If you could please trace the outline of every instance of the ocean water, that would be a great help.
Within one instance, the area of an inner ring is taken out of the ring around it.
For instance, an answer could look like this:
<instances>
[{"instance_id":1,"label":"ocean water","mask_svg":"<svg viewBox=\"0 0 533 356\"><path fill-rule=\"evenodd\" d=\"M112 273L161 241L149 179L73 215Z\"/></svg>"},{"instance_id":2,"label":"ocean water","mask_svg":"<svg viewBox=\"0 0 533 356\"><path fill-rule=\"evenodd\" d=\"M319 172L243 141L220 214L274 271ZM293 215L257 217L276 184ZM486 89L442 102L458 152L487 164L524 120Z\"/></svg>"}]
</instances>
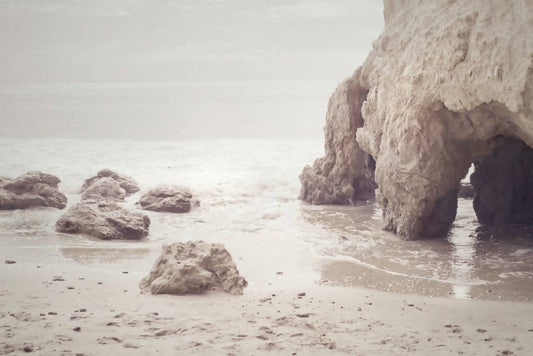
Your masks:
<instances>
[{"instance_id":1,"label":"ocean water","mask_svg":"<svg viewBox=\"0 0 533 356\"><path fill-rule=\"evenodd\" d=\"M61 179L60 190L66 194L71 207L80 199L79 190L84 180L105 167L136 178L142 191L130 197L123 205L137 210L135 203L142 193L161 184L176 184L189 187L202 204L187 214L173 214L146 212L152 220L149 237L141 241L101 241L82 236L55 233L54 224L63 211L39 208L22 211L0 211L0 257L25 262L56 263L60 261L122 267L147 273L158 254L162 244L197 239L225 244L252 288L268 288L272 286L320 284L367 287L387 291L459 298L499 299L533 301L533 231L529 228L517 226L496 230L480 229L471 206L471 200L460 199L457 218L447 238L415 241L404 241L382 230L381 211L376 202L370 201L351 206L312 206L297 200L300 187L298 176L302 167L323 154L321 139L214 139L159 141L146 141L91 139L24 139L0 138L0 176L15 177L29 170L39 170L56 175Z\"/></svg>"}]
</instances>

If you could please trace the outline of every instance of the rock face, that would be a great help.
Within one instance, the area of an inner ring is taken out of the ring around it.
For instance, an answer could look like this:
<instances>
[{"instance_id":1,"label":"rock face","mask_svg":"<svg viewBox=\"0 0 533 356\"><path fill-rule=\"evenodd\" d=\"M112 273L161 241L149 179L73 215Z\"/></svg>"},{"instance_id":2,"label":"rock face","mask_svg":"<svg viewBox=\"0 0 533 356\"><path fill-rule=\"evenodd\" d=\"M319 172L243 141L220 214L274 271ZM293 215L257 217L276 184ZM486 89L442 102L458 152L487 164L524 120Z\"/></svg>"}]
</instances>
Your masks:
<instances>
[{"instance_id":1,"label":"rock face","mask_svg":"<svg viewBox=\"0 0 533 356\"><path fill-rule=\"evenodd\" d=\"M475 161L477 169L482 169L482 162L493 170L501 170L501 160L493 157L497 149L507 146L512 150L512 142L518 140L533 148L533 36L527 35L533 32L533 3L507 0L439 1L384 0L385 30L373 44L373 49L361 68L353 77L361 93L368 92L359 109L364 123L355 133L357 142L362 150L369 153L375 160L375 180L378 186L376 196L383 209L385 228L409 239L444 235L456 216L458 183L466 174L470 165ZM482 192L476 200L479 212L496 203ZM509 212L519 208L517 199L511 199ZM495 220L509 221L506 217ZM524 173L524 180L530 174ZM528 221L533 222L531 214Z\"/></svg>"},{"instance_id":2,"label":"rock face","mask_svg":"<svg viewBox=\"0 0 533 356\"><path fill-rule=\"evenodd\" d=\"M4 210L19 209L24 209L32 207L51 207L61 209L66 207L67 197L58 191L58 186L60 179L52 175L36 171L31 171L13 180L6 178L0 179L0 209Z\"/></svg>"},{"instance_id":3,"label":"rock face","mask_svg":"<svg viewBox=\"0 0 533 356\"><path fill-rule=\"evenodd\" d=\"M97 202L95 201L87 201L78 204L68 210L56 223L56 230L60 232L74 234L83 234L106 240L113 239L140 239L147 236L149 231L150 220L148 216L135 212L131 212L120 207L117 203L110 201Z\"/></svg>"},{"instance_id":4,"label":"rock face","mask_svg":"<svg viewBox=\"0 0 533 356\"><path fill-rule=\"evenodd\" d=\"M178 186L164 185L152 190L145 194L140 198L139 203L143 209L160 212L185 213L191 211L191 204L192 194L188 188Z\"/></svg>"},{"instance_id":5,"label":"rock face","mask_svg":"<svg viewBox=\"0 0 533 356\"><path fill-rule=\"evenodd\" d=\"M155 263L149 276L145 277L140 283L141 291L156 294L173 294L177 295L192 294L201 294L209 290L218 289L231 294L238 295L243 294L243 288L247 286L246 280L240 276L235 264L230 255L222 244L212 244L201 241L191 241L183 243L176 243L163 247L162 253Z\"/></svg>"},{"instance_id":6,"label":"rock face","mask_svg":"<svg viewBox=\"0 0 533 356\"><path fill-rule=\"evenodd\" d=\"M133 194L139 191L140 189L137 182L131 177L124 175L122 175L108 169L103 169L97 173L97 175L86 180L82 186L81 192L84 193L91 188L94 184L99 183L96 187L92 189L92 192L88 194L87 199L91 198L91 194L93 198L100 193L105 194L109 194L108 198L113 196L112 200L120 200L117 198L123 194L122 201L125 197ZM124 192L120 191L116 186L117 184ZM102 179L106 183L98 182ZM116 184L111 183L110 180L113 180Z\"/></svg>"},{"instance_id":7,"label":"rock face","mask_svg":"<svg viewBox=\"0 0 533 356\"><path fill-rule=\"evenodd\" d=\"M364 200L373 196L376 185L374 181L374 167L375 163L372 157L361 149L356 141L356 130L363 126L360 108L367 95L367 89L361 87L358 82L359 70L354 76L341 83L329 101L326 119L325 136L325 157L316 159L312 167L306 166L300 176L301 188L300 199L317 205L326 204L348 204L356 200Z\"/></svg>"}]
</instances>

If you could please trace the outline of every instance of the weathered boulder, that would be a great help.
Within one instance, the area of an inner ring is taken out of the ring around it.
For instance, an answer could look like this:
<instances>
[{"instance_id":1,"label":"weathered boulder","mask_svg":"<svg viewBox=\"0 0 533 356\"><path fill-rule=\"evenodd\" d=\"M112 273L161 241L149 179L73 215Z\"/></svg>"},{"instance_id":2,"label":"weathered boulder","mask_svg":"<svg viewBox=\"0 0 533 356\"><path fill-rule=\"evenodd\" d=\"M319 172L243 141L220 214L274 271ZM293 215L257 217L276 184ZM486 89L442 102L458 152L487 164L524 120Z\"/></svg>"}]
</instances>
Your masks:
<instances>
[{"instance_id":1,"label":"weathered boulder","mask_svg":"<svg viewBox=\"0 0 533 356\"><path fill-rule=\"evenodd\" d=\"M3 178L0 181L0 209L6 210L17 209L26 209L32 207L51 207L61 209L66 207L67 197L58 191L58 186L60 179L52 175L36 171L30 171L15 179Z\"/></svg>"},{"instance_id":2,"label":"weathered boulder","mask_svg":"<svg viewBox=\"0 0 533 356\"><path fill-rule=\"evenodd\" d=\"M89 200L78 204L68 210L56 223L56 230L60 232L74 234L83 234L106 240L113 239L140 239L147 236L149 231L150 220L148 216L140 213L132 212L120 207L117 203L110 201L102 201L98 202Z\"/></svg>"},{"instance_id":3,"label":"weathered boulder","mask_svg":"<svg viewBox=\"0 0 533 356\"><path fill-rule=\"evenodd\" d=\"M191 209L191 204L192 194L188 188L172 185L164 185L151 190L140 198L139 203L142 209L160 212L183 213L189 212Z\"/></svg>"},{"instance_id":4,"label":"weathered boulder","mask_svg":"<svg viewBox=\"0 0 533 356\"><path fill-rule=\"evenodd\" d=\"M360 109L363 102L366 98L368 90L360 86L358 80L359 70L351 77L339 85L329 101L325 129L325 156L316 160L312 167L306 166L299 177L302 185L299 198L316 205L327 204L349 204L356 200L365 200L373 196L376 185L374 181L374 160L369 154L361 150L356 140L356 130L364 125Z\"/></svg>"},{"instance_id":5,"label":"weathered boulder","mask_svg":"<svg viewBox=\"0 0 533 356\"><path fill-rule=\"evenodd\" d=\"M96 180L83 191L81 198L82 201L87 200L106 200L117 201L119 202L124 200L126 196L126 192L120 185L117 181L110 177L103 177Z\"/></svg>"},{"instance_id":6,"label":"weathered boulder","mask_svg":"<svg viewBox=\"0 0 533 356\"><path fill-rule=\"evenodd\" d=\"M533 148L533 36L526 35L533 32L533 2L504 0L443 1L439 0L414 1L406 0L384 0L385 27L383 33L373 44L373 49L361 68L354 76L361 93L367 92L359 107L364 125L356 129L356 140L362 150L369 153L375 161L376 196L383 209L385 228L409 239L444 235L455 218L459 183L473 162L480 162L493 154L498 147L510 144L509 139L516 139ZM500 160L491 160L486 163L498 168Z\"/></svg>"},{"instance_id":7,"label":"weathered boulder","mask_svg":"<svg viewBox=\"0 0 533 356\"><path fill-rule=\"evenodd\" d=\"M239 273L229 253L222 244L213 244L202 241L189 241L184 243L180 242L163 246L162 254L155 263L149 275L140 282L141 291L156 294L173 294L177 295L192 294L201 294L209 290L218 289L231 294L238 295L243 294L243 288L247 286L247 282Z\"/></svg>"},{"instance_id":8,"label":"weathered boulder","mask_svg":"<svg viewBox=\"0 0 533 356\"><path fill-rule=\"evenodd\" d=\"M99 180L105 178L110 178L117 182L120 187L125 191L126 196L132 195L140 190L138 183L130 176L120 174L108 169L103 169L98 172L96 176L87 179L83 184L81 190L82 194L86 190L92 185Z\"/></svg>"}]
</instances>

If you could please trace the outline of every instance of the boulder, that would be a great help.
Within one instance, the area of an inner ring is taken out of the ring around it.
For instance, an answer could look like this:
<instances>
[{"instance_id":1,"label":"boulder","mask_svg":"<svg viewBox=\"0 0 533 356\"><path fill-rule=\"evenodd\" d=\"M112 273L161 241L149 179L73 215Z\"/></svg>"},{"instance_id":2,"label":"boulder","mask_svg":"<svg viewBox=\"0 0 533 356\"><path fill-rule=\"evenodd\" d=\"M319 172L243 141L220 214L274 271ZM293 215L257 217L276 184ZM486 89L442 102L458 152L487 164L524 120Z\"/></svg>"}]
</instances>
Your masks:
<instances>
[{"instance_id":1,"label":"boulder","mask_svg":"<svg viewBox=\"0 0 533 356\"><path fill-rule=\"evenodd\" d=\"M162 254L155 263L149 275L140 282L140 288L142 292L150 292L154 294L173 294L177 295L194 294L202 294L209 290L221 290L230 294L243 295L243 288L247 286L247 282L239 273L229 253L222 244L214 244L201 241L188 241L175 243L163 246Z\"/></svg>"},{"instance_id":2,"label":"boulder","mask_svg":"<svg viewBox=\"0 0 533 356\"><path fill-rule=\"evenodd\" d=\"M92 236L103 240L116 239L140 239L148 236L150 221L149 217L143 214L129 211L119 206L116 202L108 201L100 201L100 202L88 200L80 203L69 209L56 223L56 231L71 234L82 234Z\"/></svg>"},{"instance_id":3,"label":"boulder","mask_svg":"<svg viewBox=\"0 0 533 356\"><path fill-rule=\"evenodd\" d=\"M140 198L139 203L142 209L160 212L183 213L189 212L191 209L191 204L192 194L188 188L171 185L164 185L151 190Z\"/></svg>"},{"instance_id":4,"label":"boulder","mask_svg":"<svg viewBox=\"0 0 533 356\"><path fill-rule=\"evenodd\" d=\"M362 126L344 128L343 138L355 136L359 148L371 155L375 162L376 197L382 208L386 228L407 239L412 239L445 235L455 218L459 183L466 175L472 163L484 161L499 173L504 165L500 159L490 159L498 148L517 140L529 147L533 147L533 36L524 35L533 32L533 2L484 0L462 1L429 0L425 1L384 0L385 27L382 34L373 44L373 48L362 66L351 78L358 89L351 97L356 103L353 111L361 113ZM350 140L334 149L339 153L353 144ZM342 105L348 100L334 95L332 98ZM520 207L517 200L511 200L512 210ZM334 123L326 123L333 128Z\"/></svg>"},{"instance_id":5,"label":"boulder","mask_svg":"<svg viewBox=\"0 0 533 356\"><path fill-rule=\"evenodd\" d=\"M99 200L124 201L126 196L126 192L120 185L117 181L110 177L103 177L96 180L83 191L81 198L82 201L87 200Z\"/></svg>"},{"instance_id":6,"label":"boulder","mask_svg":"<svg viewBox=\"0 0 533 356\"><path fill-rule=\"evenodd\" d=\"M132 177L125 175L120 174L108 169L103 169L98 172L96 176L87 179L83 184L81 190L82 194L86 190L92 185L99 180L103 178L110 178L116 181L122 189L124 189L126 196L129 196L139 191L140 189L138 184Z\"/></svg>"},{"instance_id":7,"label":"boulder","mask_svg":"<svg viewBox=\"0 0 533 356\"><path fill-rule=\"evenodd\" d=\"M6 210L17 209L26 209L32 207L51 207L61 209L66 207L67 197L58 191L58 186L60 179L52 175L36 171L31 171L13 180L6 178L0 179L0 209Z\"/></svg>"}]
</instances>

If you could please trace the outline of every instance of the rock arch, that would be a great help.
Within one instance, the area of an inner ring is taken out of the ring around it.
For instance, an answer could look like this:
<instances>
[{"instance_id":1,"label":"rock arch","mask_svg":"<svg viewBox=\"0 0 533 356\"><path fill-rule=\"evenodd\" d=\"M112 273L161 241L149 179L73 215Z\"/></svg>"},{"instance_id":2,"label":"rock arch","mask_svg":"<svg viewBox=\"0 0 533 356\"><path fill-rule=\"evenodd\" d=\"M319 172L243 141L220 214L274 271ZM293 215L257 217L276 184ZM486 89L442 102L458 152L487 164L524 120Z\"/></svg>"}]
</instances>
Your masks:
<instances>
[{"instance_id":1,"label":"rock arch","mask_svg":"<svg viewBox=\"0 0 533 356\"><path fill-rule=\"evenodd\" d=\"M316 161L313 168L306 167L302 175L302 199L315 203L347 203L365 189L355 189L354 177L367 177L368 187L377 185L376 196L383 209L385 228L409 239L444 235L456 216L458 184L474 161L476 169L472 183L476 191L475 208L481 223L501 223L529 221L524 215L530 216L531 166L530 151L533 146L533 37L527 34L533 33L533 3L507 0L443 1L436 0L414 1L385 1L385 30L373 44L373 49L364 63L349 80L341 84L330 100L326 128L326 156ZM494 212L495 204L502 206L502 199L508 199L505 211ZM488 177L503 169L507 170L491 183ZM338 115L346 110L355 114ZM507 185L507 181L515 182L516 187Z\"/></svg>"}]
</instances>

